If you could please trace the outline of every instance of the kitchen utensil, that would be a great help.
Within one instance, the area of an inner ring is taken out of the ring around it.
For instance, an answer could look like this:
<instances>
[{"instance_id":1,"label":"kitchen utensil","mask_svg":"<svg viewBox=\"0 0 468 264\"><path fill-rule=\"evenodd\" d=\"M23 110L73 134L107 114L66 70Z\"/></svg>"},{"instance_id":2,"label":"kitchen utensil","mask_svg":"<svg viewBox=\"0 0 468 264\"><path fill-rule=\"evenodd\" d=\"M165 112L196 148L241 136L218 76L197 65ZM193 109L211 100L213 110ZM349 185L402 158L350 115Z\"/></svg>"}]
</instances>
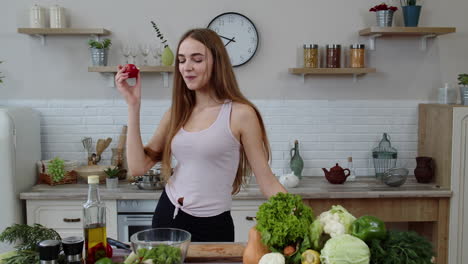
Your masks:
<instances>
[{"instance_id":1,"label":"kitchen utensil","mask_svg":"<svg viewBox=\"0 0 468 264\"><path fill-rule=\"evenodd\" d=\"M120 134L118 143L117 148L118 149L123 149L125 148L127 133L128 128L125 124L122 128L121 134Z\"/></svg>"},{"instance_id":2,"label":"kitchen utensil","mask_svg":"<svg viewBox=\"0 0 468 264\"><path fill-rule=\"evenodd\" d=\"M134 252L137 254L139 249L145 248L146 249L151 249L161 245L170 245L168 246L179 248L181 252L181 259L180 263L184 263L185 258L187 254L188 248L190 244L191 238L191 234L185 230L172 228L155 228L153 229L149 229L135 233L130 238L131 245Z\"/></svg>"},{"instance_id":3,"label":"kitchen utensil","mask_svg":"<svg viewBox=\"0 0 468 264\"><path fill-rule=\"evenodd\" d=\"M159 174L155 174L151 169L148 173L142 176L138 177L136 177L136 181L132 183L132 185L136 185L139 189L144 190L156 190L163 189L165 185L165 184L161 179L161 175Z\"/></svg>"},{"instance_id":4,"label":"kitchen utensil","mask_svg":"<svg viewBox=\"0 0 468 264\"><path fill-rule=\"evenodd\" d=\"M405 168L392 168L394 169L390 169L383 174L382 178L382 182L387 185L393 187L398 187L402 185L406 182L409 171Z\"/></svg>"},{"instance_id":5,"label":"kitchen utensil","mask_svg":"<svg viewBox=\"0 0 468 264\"><path fill-rule=\"evenodd\" d=\"M92 154L92 138L90 137L86 137L82 139L82 141L84 148L87 152L88 156L88 160L89 162Z\"/></svg>"},{"instance_id":6,"label":"kitchen utensil","mask_svg":"<svg viewBox=\"0 0 468 264\"><path fill-rule=\"evenodd\" d=\"M97 143L96 144L96 159L95 164L97 164L101 159L101 155L110 144L112 142L112 138L107 138L106 140L102 139L98 139Z\"/></svg>"},{"instance_id":7,"label":"kitchen utensil","mask_svg":"<svg viewBox=\"0 0 468 264\"><path fill-rule=\"evenodd\" d=\"M112 142L112 138L107 138L106 140L102 139L98 139L96 146L96 153L99 157L101 155L110 144Z\"/></svg>"},{"instance_id":8,"label":"kitchen utensil","mask_svg":"<svg viewBox=\"0 0 468 264\"><path fill-rule=\"evenodd\" d=\"M341 184L345 182L347 177L350 175L350 170L348 169L344 169L337 164L339 163L336 163L336 166L332 167L329 172L327 169L323 168L321 169L324 171L326 179L331 183L334 184ZM347 171L347 174L344 173Z\"/></svg>"},{"instance_id":9,"label":"kitchen utensil","mask_svg":"<svg viewBox=\"0 0 468 264\"><path fill-rule=\"evenodd\" d=\"M115 248L125 249L131 251L131 247L128 245L120 241L107 237L107 242L111 245L117 247Z\"/></svg>"}]
</instances>

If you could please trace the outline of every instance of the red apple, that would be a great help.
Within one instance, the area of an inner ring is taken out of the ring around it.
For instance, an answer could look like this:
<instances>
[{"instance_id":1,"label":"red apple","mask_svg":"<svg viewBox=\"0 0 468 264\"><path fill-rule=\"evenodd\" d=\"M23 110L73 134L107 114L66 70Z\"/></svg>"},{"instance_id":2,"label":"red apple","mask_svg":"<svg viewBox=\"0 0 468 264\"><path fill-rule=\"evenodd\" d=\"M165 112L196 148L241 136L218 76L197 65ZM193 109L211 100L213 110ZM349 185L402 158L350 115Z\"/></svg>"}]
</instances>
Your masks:
<instances>
[{"instance_id":1,"label":"red apple","mask_svg":"<svg viewBox=\"0 0 468 264\"><path fill-rule=\"evenodd\" d=\"M139 69L133 64L128 64L124 66L125 70L124 72L129 74L128 77L131 78L136 78L139 72Z\"/></svg>"}]
</instances>

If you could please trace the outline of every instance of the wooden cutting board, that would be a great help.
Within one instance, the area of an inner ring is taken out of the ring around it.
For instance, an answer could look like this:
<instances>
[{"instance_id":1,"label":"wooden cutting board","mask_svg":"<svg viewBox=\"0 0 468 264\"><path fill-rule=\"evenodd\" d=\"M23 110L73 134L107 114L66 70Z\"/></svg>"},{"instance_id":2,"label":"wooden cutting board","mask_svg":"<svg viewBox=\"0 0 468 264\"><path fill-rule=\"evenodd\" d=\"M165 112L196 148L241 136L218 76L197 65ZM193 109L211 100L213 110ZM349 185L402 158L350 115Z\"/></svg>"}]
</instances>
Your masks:
<instances>
[{"instance_id":1,"label":"wooden cutting board","mask_svg":"<svg viewBox=\"0 0 468 264\"><path fill-rule=\"evenodd\" d=\"M189 247L185 262L190 263L211 263L215 262L220 263L242 263L242 258L243 252L245 248L245 243L225 243L221 242L205 243L199 242L201 243L192 242Z\"/></svg>"}]
</instances>

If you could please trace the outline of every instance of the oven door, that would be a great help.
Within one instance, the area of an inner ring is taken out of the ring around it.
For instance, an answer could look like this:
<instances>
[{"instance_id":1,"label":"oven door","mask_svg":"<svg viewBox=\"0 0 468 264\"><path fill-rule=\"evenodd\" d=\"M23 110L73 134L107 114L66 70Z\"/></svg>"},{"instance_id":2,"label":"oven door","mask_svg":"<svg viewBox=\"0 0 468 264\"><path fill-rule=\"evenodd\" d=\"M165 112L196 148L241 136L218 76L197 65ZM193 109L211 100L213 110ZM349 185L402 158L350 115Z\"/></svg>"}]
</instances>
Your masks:
<instances>
[{"instance_id":1,"label":"oven door","mask_svg":"<svg viewBox=\"0 0 468 264\"><path fill-rule=\"evenodd\" d=\"M153 213L149 214L119 214L117 219L118 223L118 240L124 242L130 242L130 237L135 233L144 230L152 228L152 223Z\"/></svg>"}]
</instances>

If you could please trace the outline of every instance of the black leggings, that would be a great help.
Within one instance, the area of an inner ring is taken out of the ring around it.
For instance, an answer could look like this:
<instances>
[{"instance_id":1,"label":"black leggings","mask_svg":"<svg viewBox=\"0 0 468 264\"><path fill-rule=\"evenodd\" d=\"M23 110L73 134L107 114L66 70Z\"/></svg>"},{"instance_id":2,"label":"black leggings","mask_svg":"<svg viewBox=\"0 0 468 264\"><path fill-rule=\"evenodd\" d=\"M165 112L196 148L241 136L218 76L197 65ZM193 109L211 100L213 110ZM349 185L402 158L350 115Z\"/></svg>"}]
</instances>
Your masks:
<instances>
[{"instance_id":1,"label":"black leggings","mask_svg":"<svg viewBox=\"0 0 468 264\"><path fill-rule=\"evenodd\" d=\"M227 211L215 216L209 217L196 217L188 214L179 209L178 213L175 219L173 219L173 215L175 208L167 196L165 189L161 195L154 213L152 223L152 228L160 228L165 227L182 229L190 232L192 236L191 241L196 242L234 242L234 226L230 211Z\"/></svg>"}]
</instances>

